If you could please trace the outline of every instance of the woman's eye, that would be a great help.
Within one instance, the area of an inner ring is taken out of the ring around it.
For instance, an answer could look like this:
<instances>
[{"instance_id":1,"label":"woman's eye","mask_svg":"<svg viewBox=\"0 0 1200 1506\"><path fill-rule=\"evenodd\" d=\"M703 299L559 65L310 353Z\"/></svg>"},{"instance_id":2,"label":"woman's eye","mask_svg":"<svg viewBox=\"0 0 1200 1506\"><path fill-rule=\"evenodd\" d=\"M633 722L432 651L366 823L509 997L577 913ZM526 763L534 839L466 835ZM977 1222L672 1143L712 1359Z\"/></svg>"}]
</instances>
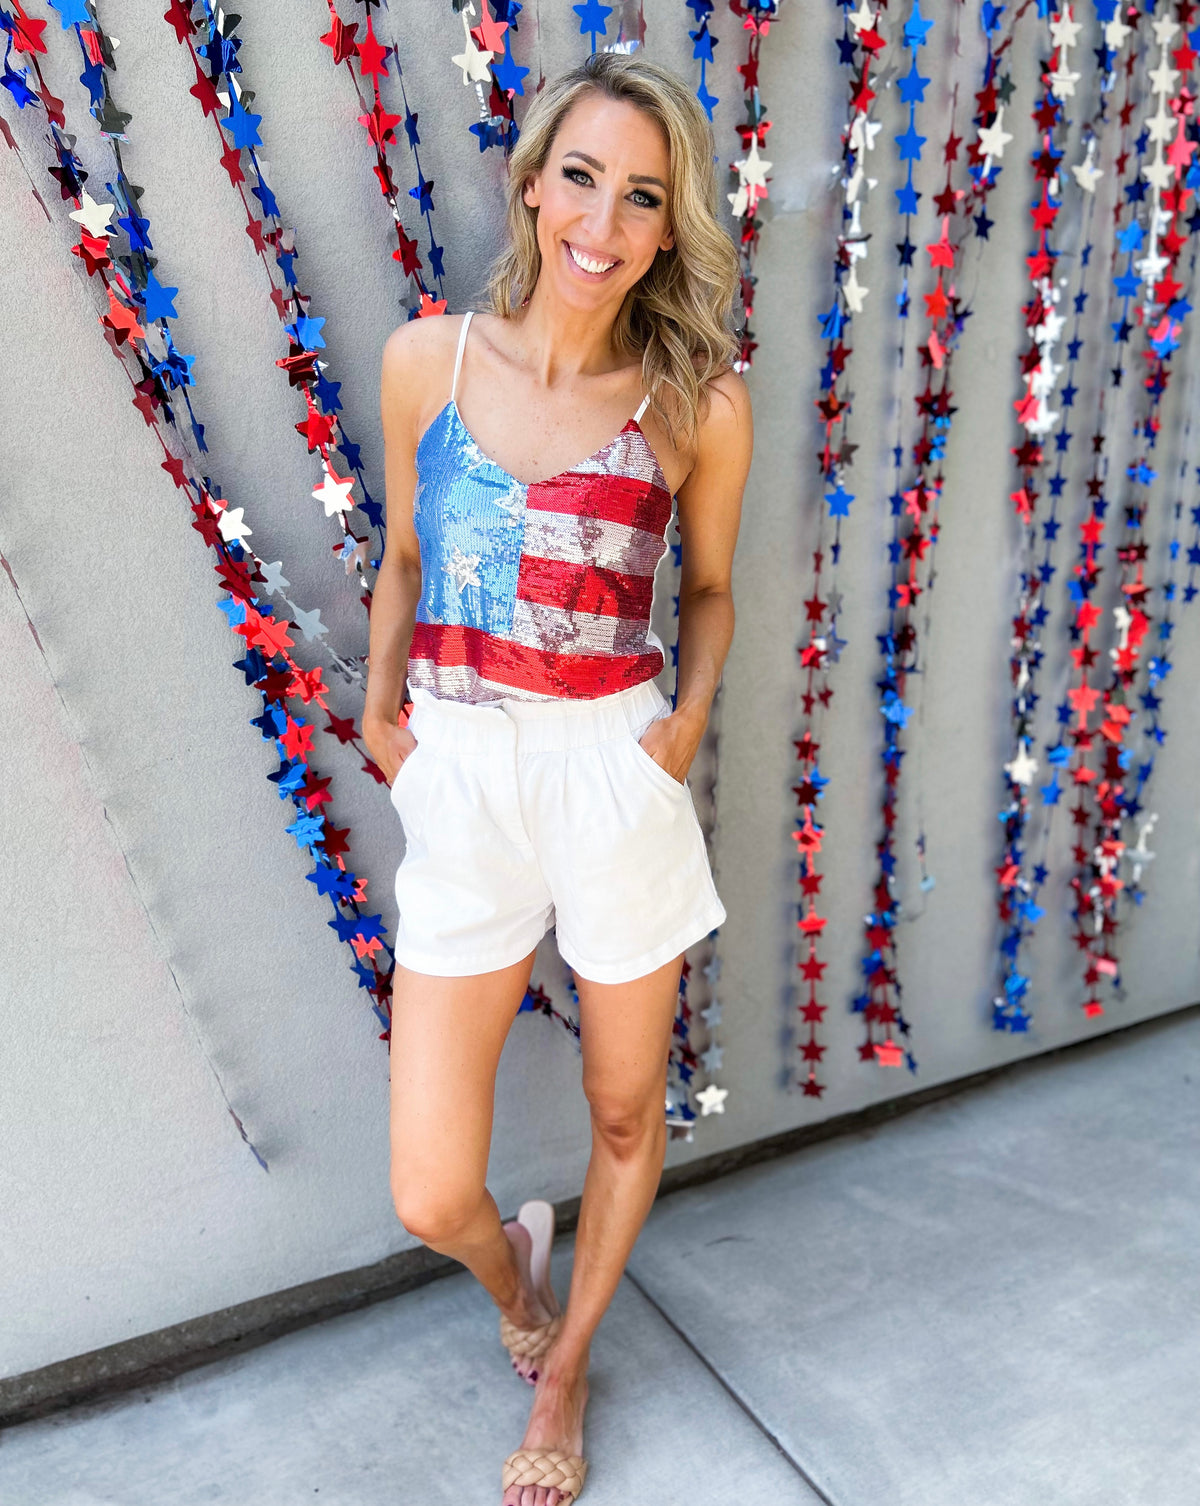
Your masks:
<instances>
[{"instance_id":1,"label":"woman's eye","mask_svg":"<svg viewBox=\"0 0 1200 1506\"><path fill-rule=\"evenodd\" d=\"M581 177L587 185L592 182L591 175L585 170L576 167L564 166L561 173L569 181L577 183ZM643 201L636 206L654 210L660 206L661 201L659 197L641 189L636 189L633 193Z\"/></svg>"}]
</instances>

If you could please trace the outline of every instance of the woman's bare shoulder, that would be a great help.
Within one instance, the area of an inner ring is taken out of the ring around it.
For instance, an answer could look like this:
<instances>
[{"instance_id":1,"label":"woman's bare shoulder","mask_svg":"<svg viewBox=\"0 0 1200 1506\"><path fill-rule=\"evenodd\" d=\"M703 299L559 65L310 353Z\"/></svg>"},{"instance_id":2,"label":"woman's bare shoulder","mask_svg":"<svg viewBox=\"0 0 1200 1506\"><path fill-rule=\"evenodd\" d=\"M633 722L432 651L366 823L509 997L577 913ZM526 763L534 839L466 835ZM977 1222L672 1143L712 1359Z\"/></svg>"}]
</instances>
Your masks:
<instances>
[{"instance_id":1,"label":"woman's bare shoulder","mask_svg":"<svg viewBox=\"0 0 1200 1506\"><path fill-rule=\"evenodd\" d=\"M688 477L691 481L698 474L740 466L748 468L753 446L753 419L749 388L743 376L727 364L704 382L705 399L698 415L698 430Z\"/></svg>"},{"instance_id":2,"label":"woman's bare shoulder","mask_svg":"<svg viewBox=\"0 0 1200 1506\"><path fill-rule=\"evenodd\" d=\"M439 315L411 319L397 327L386 339L383 351L383 365L385 376L390 370L400 374L420 370L428 379L430 362L435 362L448 351L453 351L465 315Z\"/></svg>"},{"instance_id":3,"label":"woman's bare shoulder","mask_svg":"<svg viewBox=\"0 0 1200 1506\"><path fill-rule=\"evenodd\" d=\"M718 369L704 384L708 399L701 422L701 429L709 434L726 434L749 420L751 413L750 391L744 377L729 364Z\"/></svg>"},{"instance_id":4,"label":"woman's bare shoulder","mask_svg":"<svg viewBox=\"0 0 1200 1506\"><path fill-rule=\"evenodd\" d=\"M397 327L385 340L381 364L381 403L385 423L395 434L407 436L414 445L438 410L448 399L456 341L464 316L439 315L412 319Z\"/></svg>"}]
</instances>

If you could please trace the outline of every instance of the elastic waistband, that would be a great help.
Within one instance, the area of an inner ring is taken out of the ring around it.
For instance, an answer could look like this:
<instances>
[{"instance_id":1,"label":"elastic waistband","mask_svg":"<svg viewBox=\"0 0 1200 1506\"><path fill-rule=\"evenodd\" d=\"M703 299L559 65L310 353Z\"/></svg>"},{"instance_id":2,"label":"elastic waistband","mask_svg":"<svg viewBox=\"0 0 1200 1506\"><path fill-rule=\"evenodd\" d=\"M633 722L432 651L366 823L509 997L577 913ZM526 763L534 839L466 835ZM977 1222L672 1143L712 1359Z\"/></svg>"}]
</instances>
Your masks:
<instances>
[{"instance_id":1,"label":"elastic waistband","mask_svg":"<svg viewBox=\"0 0 1200 1506\"><path fill-rule=\"evenodd\" d=\"M600 698L533 701L506 698L498 702L481 705L439 698L422 686L411 688L413 707L408 724L418 742L459 752L485 752L501 744L516 742L523 752L559 750L596 744L648 723L670 705L653 680L647 680Z\"/></svg>"}]
</instances>

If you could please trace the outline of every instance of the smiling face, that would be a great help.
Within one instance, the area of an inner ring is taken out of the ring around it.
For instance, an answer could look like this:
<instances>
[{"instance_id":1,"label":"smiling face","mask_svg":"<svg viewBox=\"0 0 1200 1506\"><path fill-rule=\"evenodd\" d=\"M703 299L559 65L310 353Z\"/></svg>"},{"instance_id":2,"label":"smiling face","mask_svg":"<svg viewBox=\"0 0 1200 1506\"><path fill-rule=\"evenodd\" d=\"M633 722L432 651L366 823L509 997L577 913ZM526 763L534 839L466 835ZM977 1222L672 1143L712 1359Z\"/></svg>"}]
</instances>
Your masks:
<instances>
[{"instance_id":1,"label":"smiling face","mask_svg":"<svg viewBox=\"0 0 1200 1506\"><path fill-rule=\"evenodd\" d=\"M580 309L621 304L627 292L651 266L658 252L675 244L668 216L669 152L664 132L652 117L629 103L591 92L576 103L562 120L543 170L525 184L523 202L538 209L537 232L542 264L539 279L550 278L555 297Z\"/></svg>"}]
</instances>

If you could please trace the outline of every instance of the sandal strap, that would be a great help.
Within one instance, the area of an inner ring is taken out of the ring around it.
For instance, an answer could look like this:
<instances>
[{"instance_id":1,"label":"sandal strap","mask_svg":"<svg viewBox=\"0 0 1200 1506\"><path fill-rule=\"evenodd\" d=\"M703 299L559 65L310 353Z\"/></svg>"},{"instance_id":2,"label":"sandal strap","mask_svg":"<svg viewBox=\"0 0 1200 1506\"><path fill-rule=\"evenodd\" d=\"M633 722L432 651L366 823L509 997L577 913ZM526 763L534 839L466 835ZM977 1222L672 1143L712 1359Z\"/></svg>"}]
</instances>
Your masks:
<instances>
[{"instance_id":1,"label":"sandal strap","mask_svg":"<svg viewBox=\"0 0 1200 1506\"><path fill-rule=\"evenodd\" d=\"M512 1486L533 1486L556 1487L562 1492L569 1492L572 1502L582 1491L587 1471L586 1458L559 1450L536 1448L521 1448L509 1455L502 1466L502 1489L506 1490Z\"/></svg>"},{"instance_id":2,"label":"sandal strap","mask_svg":"<svg viewBox=\"0 0 1200 1506\"><path fill-rule=\"evenodd\" d=\"M563 1313L558 1313L545 1323L530 1329L520 1328L510 1322L504 1315L500 1314L500 1333L503 1345L515 1356L532 1359L538 1359L549 1350L557 1336L563 1320Z\"/></svg>"}]
</instances>

